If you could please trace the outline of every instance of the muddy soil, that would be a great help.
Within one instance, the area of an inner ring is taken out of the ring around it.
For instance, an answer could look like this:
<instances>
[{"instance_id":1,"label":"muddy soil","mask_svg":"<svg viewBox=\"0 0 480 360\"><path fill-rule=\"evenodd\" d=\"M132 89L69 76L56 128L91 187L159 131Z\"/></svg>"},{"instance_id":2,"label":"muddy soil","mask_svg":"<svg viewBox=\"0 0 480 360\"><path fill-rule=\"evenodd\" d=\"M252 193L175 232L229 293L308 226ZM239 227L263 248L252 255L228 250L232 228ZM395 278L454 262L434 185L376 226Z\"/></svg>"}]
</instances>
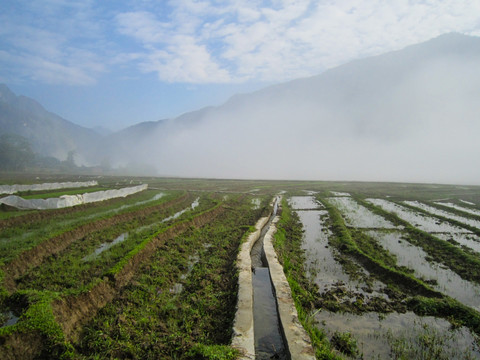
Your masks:
<instances>
[{"instance_id":1,"label":"muddy soil","mask_svg":"<svg viewBox=\"0 0 480 360\"><path fill-rule=\"evenodd\" d=\"M350 332L356 340L358 348L364 359L387 359L394 358L391 353L392 347L404 340L406 346L413 348L419 337L423 337L430 342L443 345L442 353L450 359L467 359L466 354L471 354L471 359L480 357L480 352L474 336L464 327L452 330L449 321L433 317L420 317L411 312L401 313L392 313L385 315L375 312L359 315L347 313L334 313L326 311L318 312L315 317L320 326L330 338L336 332Z\"/></svg>"},{"instance_id":2,"label":"muddy soil","mask_svg":"<svg viewBox=\"0 0 480 360\"><path fill-rule=\"evenodd\" d=\"M410 291L397 290L384 286L373 293L371 288L360 286L354 281L345 278L342 259L346 254L330 255L328 239L332 234L324 229L323 214L318 211L296 211L305 229L303 246L306 257L305 265L309 275L320 287L319 296L315 304L316 309L323 309L315 314L318 326L326 331L329 337L338 336L335 334L348 332L356 339L361 354L366 358L389 358L391 347L403 339L413 342L422 337L428 326L432 327L431 332L427 332L425 336L433 336L432 332L442 341L448 341L442 345L444 349L455 348L455 343L463 344L468 348L475 347L476 337L464 326L452 333L449 321L437 318L420 317L408 311L408 297L422 293L426 296L439 297L441 291L443 294L448 283L452 291L446 291L451 296L459 298L468 305L477 308L480 294L476 290L472 292L465 288L465 284L456 276L453 284L439 276L448 270L439 266L429 272L415 273L419 277L428 273L426 281L437 291L430 291L412 288L416 284L412 282ZM410 245L401 238L401 229L397 229L385 220L359 207L353 199L346 197L328 199L341 211L353 237L357 234L352 228L361 227L373 238L383 245L389 244L388 249L398 257L398 265L412 268L412 264L424 267L430 265L423 251L417 248L406 254L394 250L404 243ZM357 257L358 263L378 277L383 270L374 262L365 257ZM448 224L437 224L423 216L418 216L413 223L443 229ZM452 353L453 358L462 358L463 354ZM434 277L442 285L429 282ZM478 347L472 351L475 356L479 355ZM386 281L392 281L393 272ZM337 277L337 283L331 280ZM328 279L329 285L324 283Z\"/></svg>"}]
</instances>

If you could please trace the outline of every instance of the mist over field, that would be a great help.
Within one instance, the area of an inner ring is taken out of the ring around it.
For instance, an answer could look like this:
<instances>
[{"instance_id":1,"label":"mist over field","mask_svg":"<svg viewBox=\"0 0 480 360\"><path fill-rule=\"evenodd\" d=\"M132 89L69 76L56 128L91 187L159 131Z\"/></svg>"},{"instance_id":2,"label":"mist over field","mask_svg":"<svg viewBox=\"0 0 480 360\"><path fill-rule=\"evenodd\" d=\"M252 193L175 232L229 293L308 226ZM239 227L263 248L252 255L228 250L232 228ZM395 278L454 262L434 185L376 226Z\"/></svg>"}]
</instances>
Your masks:
<instances>
[{"instance_id":1,"label":"mist over field","mask_svg":"<svg viewBox=\"0 0 480 360\"><path fill-rule=\"evenodd\" d=\"M480 91L478 87L480 79L480 41L476 38L452 34L396 52L356 61L327 71L319 76L297 80L267 88L254 93L235 96L222 106L203 109L156 125L141 141L117 158L120 162L125 155L131 163L133 154L141 161L153 165L159 174L192 177L350 180L369 180L452 183L478 183L480 169L475 164L480 154L479 135Z\"/></svg>"},{"instance_id":2,"label":"mist over field","mask_svg":"<svg viewBox=\"0 0 480 360\"><path fill-rule=\"evenodd\" d=\"M446 34L426 42L397 51L358 60L330 69L316 76L299 79L267 87L255 92L235 95L219 107L208 107L169 119L141 122L117 132L102 133L76 125L46 110L34 100L13 94L6 86L0 87L0 134L17 133L28 141L35 153L67 162L59 167L68 170L72 165L99 166L104 170L116 169L131 174L187 177L271 179L340 180L479 184L480 169L477 165L480 154L480 122L478 116L480 112L480 38L457 34Z\"/></svg>"}]
</instances>

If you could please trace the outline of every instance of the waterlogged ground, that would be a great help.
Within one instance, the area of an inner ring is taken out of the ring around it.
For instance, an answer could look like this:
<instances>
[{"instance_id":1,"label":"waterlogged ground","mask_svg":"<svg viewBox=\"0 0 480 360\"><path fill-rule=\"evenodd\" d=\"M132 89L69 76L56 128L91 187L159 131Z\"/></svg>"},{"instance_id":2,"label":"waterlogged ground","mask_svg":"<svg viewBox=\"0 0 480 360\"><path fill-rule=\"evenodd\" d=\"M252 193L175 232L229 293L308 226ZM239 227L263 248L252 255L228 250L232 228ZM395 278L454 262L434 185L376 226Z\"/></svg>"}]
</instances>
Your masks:
<instances>
[{"instance_id":1,"label":"waterlogged ground","mask_svg":"<svg viewBox=\"0 0 480 360\"><path fill-rule=\"evenodd\" d=\"M328 198L327 200L337 208L341 212L345 219L347 225L356 228L373 228L392 229L397 227L380 216L372 213L371 211L360 205L352 198L344 196L345 197L338 197Z\"/></svg>"},{"instance_id":2,"label":"waterlogged ground","mask_svg":"<svg viewBox=\"0 0 480 360\"><path fill-rule=\"evenodd\" d=\"M404 203L411 206L416 207L427 212L431 214L438 215L446 218L455 220L463 224L469 225L476 228L480 229L480 220L473 219L458 215L423 203L416 201L404 201ZM456 209L461 211L461 208L457 206ZM480 216L480 212L478 215Z\"/></svg>"},{"instance_id":3,"label":"waterlogged ground","mask_svg":"<svg viewBox=\"0 0 480 360\"><path fill-rule=\"evenodd\" d=\"M459 205L453 203L447 202L436 202L436 204L448 207L459 210L463 212L478 216L480 216L480 210L470 207L459 206ZM463 202L468 205L472 205L475 206L475 204L470 202L463 201L461 200Z\"/></svg>"},{"instance_id":4,"label":"waterlogged ground","mask_svg":"<svg viewBox=\"0 0 480 360\"><path fill-rule=\"evenodd\" d=\"M321 293L325 293L331 290L335 290L339 287L343 288L349 293L356 293L366 297L375 296L381 296L378 291L384 285L375 280L374 284L367 284L357 277L353 278L348 274L344 270L338 259L338 250L328 244L329 237L333 235L327 226L328 216L328 212L324 210L296 210L297 213L303 226L304 233L302 246L305 251L306 256L305 263L307 273L318 287ZM314 201L314 199L305 199L305 204ZM363 270L361 275L368 275L367 271Z\"/></svg>"},{"instance_id":5,"label":"waterlogged ground","mask_svg":"<svg viewBox=\"0 0 480 360\"><path fill-rule=\"evenodd\" d=\"M398 265L406 267L413 270L416 277L426 280L434 289L451 297L456 299L462 303L475 309L480 311L480 285L464 280L459 275L442 265L434 261L428 259L427 254L420 248L411 244L404 239L401 232L384 232L371 230L367 233L374 238L390 252L396 256Z\"/></svg>"},{"instance_id":6,"label":"waterlogged ground","mask_svg":"<svg viewBox=\"0 0 480 360\"><path fill-rule=\"evenodd\" d=\"M431 233L471 233L471 231L461 227L453 225L445 221L439 219L433 216L427 215L421 212L412 210L408 208L390 201L382 199L367 199L367 201L377 206L379 206L385 210L393 213L421 230Z\"/></svg>"},{"instance_id":7,"label":"waterlogged ground","mask_svg":"<svg viewBox=\"0 0 480 360\"><path fill-rule=\"evenodd\" d=\"M271 200L281 192L288 201L280 214L277 237L299 249L284 267L285 273L299 265L304 273L289 273L301 291L294 295L300 310L298 319L326 333L324 348L316 343L317 358L412 359L479 359L480 306L480 187L439 185L330 182L212 180L190 179L100 179L100 186L115 186L132 182L149 184L149 190L126 198L62 210L22 212L0 207L0 263L2 279L0 313L0 359L73 356L78 359L117 358L199 359L204 358L234 359L237 354L229 345L236 306L237 272L235 265L238 248L258 219L272 211ZM283 217L290 208L299 216L286 221ZM279 259L287 255L278 251ZM32 349L41 351L30 356Z\"/></svg>"},{"instance_id":8,"label":"waterlogged ground","mask_svg":"<svg viewBox=\"0 0 480 360\"><path fill-rule=\"evenodd\" d=\"M441 352L444 359L476 359L480 357L480 349L476 343L476 339L469 330L464 327L452 330L451 325L448 321L438 318L427 316L418 316L411 312L403 313L392 313L388 314L370 313L359 315L348 313L334 313L327 311L321 311L314 316L321 327L331 338L335 332L348 332L356 339L359 352L366 359L388 359L397 358L391 354L397 348L399 353L406 348L414 348L415 352L405 351L406 355L410 355L409 359L439 359L434 351ZM435 344L435 350L429 350L430 348L422 344L422 340ZM408 357L398 357L403 359Z\"/></svg>"},{"instance_id":9,"label":"waterlogged ground","mask_svg":"<svg viewBox=\"0 0 480 360\"><path fill-rule=\"evenodd\" d=\"M358 312L359 307L351 306L351 312L334 312L324 309L315 311L316 324L335 342L339 334L349 334L357 343L357 354L367 359L409 358L420 358L429 354L433 358L439 358L435 354L441 352L444 359L479 358L478 336L466 327L453 328L447 320L437 317L419 316L411 312ZM360 231L389 253L398 266L422 281L434 290L446 295L475 310L480 312L480 285L463 279L448 267L435 261L421 248L405 240L406 233L404 227L395 224L357 202L349 193L332 191L325 200L336 208L354 237ZM288 202L298 216L304 230L302 246L305 252L305 274L317 285L320 296L324 302L333 300L345 304L345 297L353 298L352 303L378 298L391 301L385 284L374 278L374 289L363 281L370 273L364 268L360 279L345 268L346 264L341 255L341 250L328 243L335 235L330 228L329 212L318 205L318 199L312 194L308 196L292 196ZM479 229L480 220L465 217L413 200L405 200L403 206L389 200L370 198L368 202L396 215L421 230L429 232L441 239L448 240L478 252L480 248L479 237L467 229L439 218L450 219ZM425 338L432 340L430 345L424 345Z\"/></svg>"}]
</instances>

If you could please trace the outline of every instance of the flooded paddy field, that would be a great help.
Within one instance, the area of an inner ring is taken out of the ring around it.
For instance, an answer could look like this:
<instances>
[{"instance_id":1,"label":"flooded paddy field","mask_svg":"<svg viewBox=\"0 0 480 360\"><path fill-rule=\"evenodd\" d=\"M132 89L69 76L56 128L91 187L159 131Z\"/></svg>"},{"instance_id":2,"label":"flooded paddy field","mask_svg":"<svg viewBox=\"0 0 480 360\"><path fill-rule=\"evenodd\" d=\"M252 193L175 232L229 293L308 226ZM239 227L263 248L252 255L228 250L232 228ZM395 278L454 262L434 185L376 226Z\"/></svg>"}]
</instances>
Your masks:
<instances>
[{"instance_id":1,"label":"flooded paddy field","mask_svg":"<svg viewBox=\"0 0 480 360\"><path fill-rule=\"evenodd\" d=\"M234 318L237 307L238 271L235 265L239 249L259 219L272 214L272 199L279 194L284 194L273 245L291 288L299 319L310 336L317 358L350 358L377 359L406 358L479 359L480 309L480 188L471 186L327 182L217 180L144 178L100 178L95 189L148 184L148 190L122 198L52 210L18 210L2 206L0 212L0 359L64 358L69 359L127 358L148 359L236 359L242 356L231 344ZM45 199L49 194L62 195L63 190L40 190L27 195ZM74 193L76 189L66 189L64 193Z\"/></svg>"},{"instance_id":2,"label":"flooded paddy field","mask_svg":"<svg viewBox=\"0 0 480 360\"><path fill-rule=\"evenodd\" d=\"M362 194L351 192L326 191L316 194L291 197L288 203L302 228L300 247L303 251L303 267L305 280L315 285L310 291L313 298L307 308L308 314L307 319L323 332L340 356L370 359L415 358L471 359L480 357L478 320L480 308L480 285L478 280L466 280L443 263L436 261L420 247L408 241L412 233L407 227L411 226L419 231L425 231L439 238L435 241L444 241L466 251L464 258L472 256L471 250L478 253L478 237L473 228L480 229L479 220L419 202L413 194L411 200L402 198L391 200L388 193L382 198L370 198ZM458 309L465 309L477 319L474 324L452 319L461 311L451 309L450 314L417 308L418 302L434 302L453 302ZM297 204L308 204L323 203L317 210L307 210ZM397 222L395 217L385 215L386 210L405 221ZM480 261L477 255L474 262Z\"/></svg>"}]
</instances>

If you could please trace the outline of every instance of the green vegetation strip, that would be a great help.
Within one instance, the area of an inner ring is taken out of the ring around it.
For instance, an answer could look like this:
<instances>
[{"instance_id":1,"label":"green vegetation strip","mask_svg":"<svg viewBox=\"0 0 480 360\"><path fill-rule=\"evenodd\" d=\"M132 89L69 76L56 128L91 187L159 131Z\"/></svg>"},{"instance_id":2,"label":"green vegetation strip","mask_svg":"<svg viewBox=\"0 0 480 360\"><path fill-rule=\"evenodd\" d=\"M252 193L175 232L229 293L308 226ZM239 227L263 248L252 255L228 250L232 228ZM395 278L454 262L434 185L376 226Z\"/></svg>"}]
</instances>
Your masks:
<instances>
[{"instance_id":1,"label":"green vegetation strip","mask_svg":"<svg viewBox=\"0 0 480 360\"><path fill-rule=\"evenodd\" d=\"M320 199L329 212L332 229L334 234L340 242L339 250L349 255L354 257L368 270L374 273L385 283L394 288L398 288L410 297L407 302L407 307L419 315L428 315L441 317L446 319L456 326L466 326L480 336L480 313L473 309L460 303L456 300L433 290L426 284L409 273L405 273L406 269L398 268L392 268L384 264L381 259L377 259L374 254L370 255L365 254L358 246L353 239L340 214L337 209L330 204L324 199ZM427 235L427 238L435 238L423 232L417 230L419 233ZM390 220L393 214L387 213L385 217ZM381 211L376 213L382 215ZM354 233L358 234L358 230Z\"/></svg>"},{"instance_id":2,"label":"green vegetation strip","mask_svg":"<svg viewBox=\"0 0 480 360\"><path fill-rule=\"evenodd\" d=\"M18 289L34 289L67 292L76 292L97 277L102 278L105 274L105 270L110 268L119 261L138 244L169 225L161 220L191 205L187 202L172 204L172 206L159 208L154 213L149 213L144 216L139 215L126 221L88 234L79 241L75 241L63 251L53 256L48 257L38 266L30 270L24 275L16 280ZM95 256L95 251L102 245L111 244L114 239L123 236L123 241ZM142 231L139 230L146 225L146 229ZM201 204L207 203L205 199Z\"/></svg>"},{"instance_id":3,"label":"green vegetation strip","mask_svg":"<svg viewBox=\"0 0 480 360\"><path fill-rule=\"evenodd\" d=\"M0 333L0 337L7 341L10 336L28 331L37 332L48 339L45 349L54 357L69 357L72 347L71 342L64 339L72 339L71 332L79 332L78 324L82 322L81 316L89 318L95 315L98 306L102 307L107 299L119 290L119 286L125 286L132 275L127 280L123 279L122 283L112 287L107 284L108 280L96 279L82 289L82 293L77 292L61 299L59 293L47 291L35 291L29 290L17 292L8 299L9 302L18 303L16 299L19 295L28 294L40 297L40 300L29 301L20 321L16 325L7 327ZM213 207L203 211L198 214L192 215L176 224L170 225L167 229L177 228L176 231L184 231L194 225L202 226L209 217L209 213L218 213L221 204L217 203ZM113 275L117 275L132 263L134 255L140 253L146 246L136 248L136 253L125 256L129 260L122 262L124 268L119 270L116 266ZM143 243L156 239L167 230L157 232ZM95 296L102 297L95 302ZM147 257L139 260L148 260L150 253ZM79 304L76 298L85 304ZM201 216L206 219L198 221ZM143 264L138 262L136 268ZM137 270L130 268L129 272Z\"/></svg>"},{"instance_id":4,"label":"green vegetation strip","mask_svg":"<svg viewBox=\"0 0 480 360\"><path fill-rule=\"evenodd\" d=\"M102 309L92 322L86 326L84 335L78 344L77 349L80 358L93 359L101 355L108 358L169 359L235 359L238 355L236 350L229 346L232 334L232 326L235 313L237 281L235 261L240 243L260 215L263 209L251 210L250 199L239 198L222 205L229 210L220 212L214 221L201 227L187 228L185 232L176 236L174 240L162 243L152 254L151 258L144 262L116 300Z\"/></svg>"},{"instance_id":5,"label":"green vegetation strip","mask_svg":"<svg viewBox=\"0 0 480 360\"><path fill-rule=\"evenodd\" d=\"M386 283L390 283L395 287L400 287L403 292L414 294L420 294L431 297L442 297L442 295L432 289L427 285L412 275L395 266L395 262L388 254L388 252L377 245L373 246L371 240L365 241L368 236L358 231L354 232L358 237L354 238L345 223L339 211L325 199L320 199L330 215L331 228L336 238L331 242L343 253L349 255L355 258L368 270L376 274L380 279Z\"/></svg>"},{"instance_id":6,"label":"green vegetation strip","mask_svg":"<svg viewBox=\"0 0 480 360\"><path fill-rule=\"evenodd\" d=\"M309 335L313 345L317 359L341 359L336 353L326 336L314 323L315 302L318 292L318 288L307 279L304 268L304 253L301 248L302 238L302 226L298 219L297 213L292 213L288 206L286 199L282 200L282 210L280 219L277 225L277 231L274 236L274 246L280 262L283 266L292 294L298 314L300 322Z\"/></svg>"},{"instance_id":7,"label":"green vegetation strip","mask_svg":"<svg viewBox=\"0 0 480 360\"><path fill-rule=\"evenodd\" d=\"M156 201L148 201L155 193L150 192L147 198L143 197L130 197L111 203L103 204L104 208L99 206L85 209L80 208L78 212L69 212L63 217L60 212L57 216L49 217L45 219L41 217L36 222L16 223L4 228L0 232L0 265L8 263L14 259L23 252L33 249L39 244L46 240L54 238L83 226L91 228L96 221L98 226L101 221L106 222L112 218L121 219L124 214L136 212L144 208L157 206L176 199L181 199L181 193L177 192L170 193Z\"/></svg>"},{"instance_id":8,"label":"green vegetation strip","mask_svg":"<svg viewBox=\"0 0 480 360\"><path fill-rule=\"evenodd\" d=\"M36 241L37 245L26 251L20 243L16 249L15 243L10 243L12 252L17 253L16 258L3 267L5 275L4 281L8 289L13 290L15 287L13 280L23 275L29 269L41 264L44 258L60 252L67 248L70 244L96 230L119 224L123 222L147 215L158 210L157 206L162 207L169 206L173 203L185 201L185 197L179 197L173 198L167 196L162 203L151 204L152 206L146 209L142 210L142 215L139 215L138 211L132 210L131 212L116 215L111 213L107 218L92 220L91 218L89 223L85 218L85 223L80 226L76 227L72 225L66 228L62 228L52 233L48 233ZM24 250L21 253L19 248ZM165 201L170 200L170 202Z\"/></svg>"},{"instance_id":9,"label":"green vegetation strip","mask_svg":"<svg viewBox=\"0 0 480 360\"><path fill-rule=\"evenodd\" d=\"M480 283L480 254L470 251L467 252L461 248L446 241L438 238L424 231L418 229L406 221L400 218L395 214L386 211L381 208L376 206L357 197L355 198L358 202L376 214L381 216L390 221L396 225L403 226L406 233L405 239L412 244L421 248L431 257L436 261L445 265L465 280ZM398 205L406 206L403 203Z\"/></svg>"}]
</instances>

